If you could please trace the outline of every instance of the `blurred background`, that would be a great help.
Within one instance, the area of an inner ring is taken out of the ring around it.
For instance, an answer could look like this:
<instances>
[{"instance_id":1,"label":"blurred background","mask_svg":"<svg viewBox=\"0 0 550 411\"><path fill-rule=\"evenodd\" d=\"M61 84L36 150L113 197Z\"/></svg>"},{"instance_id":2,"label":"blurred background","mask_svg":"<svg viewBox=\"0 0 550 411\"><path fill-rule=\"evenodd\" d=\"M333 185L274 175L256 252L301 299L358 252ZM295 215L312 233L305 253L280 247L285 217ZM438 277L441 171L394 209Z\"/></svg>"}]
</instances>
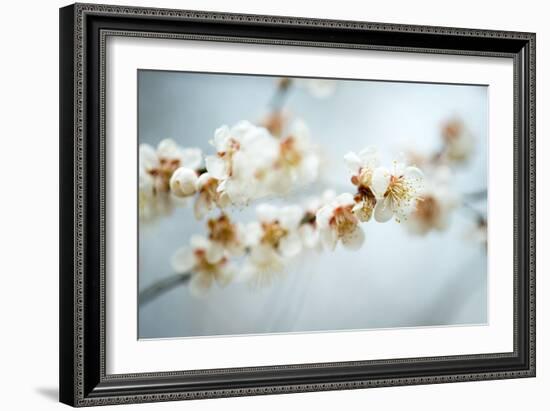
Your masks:
<instances>
[{"instance_id":1,"label":"blurred background","mask_svg":"<svg viewBox=\"0 0 550 411\"><path fill-rule=\"evenodd\" d=\"M487 320L487 261L485 245L478 235L479 216L486 216L486 197L482 194L487 187L487 90L485 86L346 80L336 80L317 89L300 84L289 88L284 97L284 110L290 117L303 119L311 130L312 139L321 147L324 162L320 181L308 187L305 193L280 200L278 204L300 203L307 194L320 194L326 187L341 192L355 192L343 156L349 151L357 152L369 145L376 145L386 166L401 152L413 152L428 156L440 150L443 128L449 119L460 119L473 137L474 148L467 162L452 168L451 189L462 196L464 201L453 211L448 229L420 236L409 233L401 223L363 223L366 239L362 248L354 253L338 246L335 251L311 252L295 263L269 286L260 288L234 282L223 288L213 287L205 297L198 298L190 294L187 284L180 283L139 304L139 338L301 332L379 328L484 324ZM215 153L209 143L216 128L224 124L231 126L242 119L260 123L269 113L280 79L272 77L139 70L138 142L156 146L162 139L171 137L184 147L199 147L206 155ZM206 234L205 221L196 221L191 204L186 207L175 207L155 221L139 224L139 286L140 292L173 276L170 260L175 250L189 242L190 234ZM253 204L248 208L229 211L231 218L245 222L256 218Z\"/></svg>"}]
</instances>

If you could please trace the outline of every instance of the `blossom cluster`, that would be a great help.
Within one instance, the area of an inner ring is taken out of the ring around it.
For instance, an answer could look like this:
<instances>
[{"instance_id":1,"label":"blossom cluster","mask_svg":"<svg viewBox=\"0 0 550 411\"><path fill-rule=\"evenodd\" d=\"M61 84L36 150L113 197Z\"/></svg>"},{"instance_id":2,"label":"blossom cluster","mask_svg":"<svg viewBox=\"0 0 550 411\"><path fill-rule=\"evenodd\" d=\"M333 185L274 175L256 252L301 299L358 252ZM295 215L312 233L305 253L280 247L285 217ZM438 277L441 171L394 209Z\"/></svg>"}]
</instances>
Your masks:
<instances>
[{"instance_id":1,"label":"blossom cluster","mask_svg":"<svg viewBox=\"0 0 550 411\"><path fill-rule=\"evenodd\" d=\"M185 202L194 198L194 215L199 220L217 209L217 216L206 219L207 235L192 235L189 245L178 249L172 259L172 268L177 274L190 273L190 289L196 295L202 295L215 284L223 286L233 281L246 281L262 285L269 284L273 277L283 273L292 261L308 250L331 251L339 245L350 250L360 250L365 240L365 223L372 220L383 223L393 220L404 224L409 232L422 235L434 230L442 230L448 227L450 212L458 206L460 198L449 190L449 163L467 161L470 151L467 142L471 138L457 122L445 126L442 133L444 148L429 159L411 156L406 160L393 161L389 167L382 165L378 151L372 146L357 152L348 152L343 158L350 171L352 190L338 194L329 189L317 197L310 197L300 205L276 206L262 202L256 206L256 221L238 222L232 220L229 214L230 207L244 207L254 201L275 196L284 197L293 190L316 181L321 165L320 154L305 124L298 120L291 123L276 118L260 127L244 120L231 127L224 125L217 129L210 143L214 152L205 156L198 148L182 148L170 139L161 141L157 148L146 145L140 145L140 216L146 217L167 207L168 199ZM424 171L414 164L415 159Z\"/></svg>"},{"instance_id":2,"label":"blossom cluster","mask_svg":"<svg viewBox=\"0 0 550 411\"><path fill-rule=\"evenodd\" d=\"M432 231L444 231L449 225L452 212L458 208L463 202L462 197L458 192L452 190L452 179L455 169L468 163L474 153L475 139L462 120L458 118L451 118L442 123L440 132L441 144L439 149L429 154L421 154L412 150L407 150L408 160L421 166L425 174L425 183L421 193L423 200L417 207L408 220L407 228L412 234L424 235Z\"/></svg>"},{"instance_id":3,"label":"blossom cluster","mask_svg":"<svg viewBox=\"0 0 550 411\"><path fill-rule=\"evenodd\" d=\"M264 197L288 194L293 188L314 182L318 176L320 164L320 158L317 147L312 143L309 130L302 121L295 120L285 133L275 137L267 128L258 126L244 120L231 127L224 125L216 130L213 138L210 142L216 153L204 157L205 168L201 168L203 161L201 150L195 148L187 149L181 148L172 140L163 140L156 149L146 144L140 145L140 171L139 175L140 205L140 216L144 217L151 213L151 209L165 193L171 193L171 197L188 198L197 194L194 206L195 215L199 220L214 208L224 209L230 205L245 206L251 201Z\"/></svg>"},{"instance_id":4,"label":"blossom cluster","mask_svg":"<svg viewBox=\"0 0 550 411\"><path fill-rule=\"evenodd\" d=\"M363 244L365 236L362 225L373 218L378 222L387 222L393 218L397 221L403 221L415 211L417 204L422 202L420 195L423 183L423 173L416 167L394 162L391 168L381 167L377 151L370 146L357 154L350 152L344 157L351 171L351 181L355 189L355 193L348 192L337 195L328 189L321 196L309 198L301 205L287 205L279 207L264 202L256 207L257 220L248 223L232 222L223 206L218 217L207 220L208 235L204 236L193 236L190 246L184 246L175 253L172 261L173 269L178 273L193 272L189 289L196 295L203 295L215 282L222 286L233 280L246 281L262 285L270 283L273 276L283 273L288 264L306 250L334 250L339 243L351 250L358 250ZM219 186L233 176L231 169L235 155L230 155L231 161L226 160L224 154L206 160L208 173L213 172L212 160L221 171L214 178L221 182L215 192L219 193ZM243 187L249 200L258 192L253 183L251 187ZM233 195L234 191L223 191L230 205L241 197ZM227 153L226 148L231 145L216 146L218 153ZM233 131L229 133L217 131L218 136L239 135Z\"/></svg>"},{"instance_id":5,"label":"blossom cluster","mask_svg":"<svg viewBox=\"0 0 550 411\"><path fill-rule=\"evenodd\" d=\"M188 181L193 179L196 175L196 171L201 167L203 161L201 149L195 148L182 148L173 139L163 139L156 148L143 143L139 147L139 215L142 220L148 220L169 212L172 206L174 196L180 196L193 190L189 185ZM184 178L185 174L192 175L191 178Z\"/></svg>"}]
</instances>

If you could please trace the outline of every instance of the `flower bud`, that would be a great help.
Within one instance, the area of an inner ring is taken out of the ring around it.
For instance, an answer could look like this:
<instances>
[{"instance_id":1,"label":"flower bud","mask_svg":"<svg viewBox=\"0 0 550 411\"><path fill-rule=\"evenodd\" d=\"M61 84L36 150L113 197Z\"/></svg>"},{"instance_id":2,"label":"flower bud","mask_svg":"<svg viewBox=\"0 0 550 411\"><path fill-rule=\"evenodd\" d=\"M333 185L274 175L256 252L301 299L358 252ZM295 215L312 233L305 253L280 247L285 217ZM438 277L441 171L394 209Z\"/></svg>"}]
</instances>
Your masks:
<instances>
[{"instance_id":1,"label":"flower bud","mask_svg":"<svg viewBox=\"0 0 550 411\"><path fill-rule=\"evenodd\" d=\"M184 167L179 167L173 174L170 180L170 188L173 194L179 197L184 197L192 195L196 192L197 188L198 177L195 171L191 169Z\"/></svg>"}]
</instances>

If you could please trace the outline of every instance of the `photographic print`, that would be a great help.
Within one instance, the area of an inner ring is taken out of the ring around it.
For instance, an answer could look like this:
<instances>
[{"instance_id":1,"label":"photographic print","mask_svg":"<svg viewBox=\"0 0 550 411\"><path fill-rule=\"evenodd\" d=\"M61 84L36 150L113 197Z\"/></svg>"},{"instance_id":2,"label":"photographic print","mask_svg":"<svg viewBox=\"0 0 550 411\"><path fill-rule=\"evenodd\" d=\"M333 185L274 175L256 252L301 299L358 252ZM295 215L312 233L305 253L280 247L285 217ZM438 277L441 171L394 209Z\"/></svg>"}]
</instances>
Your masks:
<instances>
[{"instance_id":1,"label":"photographic print","mask_svg":"<svg viewBox=\"0 0 550 411\"><path fill-rule=\"evenodd\" d=\"M139 192L138 279L138 337L142 339L365 330L386 328L482 325L487 323L487 175L488 104L487 87L481 84L449 84L379 81L368 79L331 79L148 70L138 70L138 169L135 177Z\"/></svg>"}]
</instances>

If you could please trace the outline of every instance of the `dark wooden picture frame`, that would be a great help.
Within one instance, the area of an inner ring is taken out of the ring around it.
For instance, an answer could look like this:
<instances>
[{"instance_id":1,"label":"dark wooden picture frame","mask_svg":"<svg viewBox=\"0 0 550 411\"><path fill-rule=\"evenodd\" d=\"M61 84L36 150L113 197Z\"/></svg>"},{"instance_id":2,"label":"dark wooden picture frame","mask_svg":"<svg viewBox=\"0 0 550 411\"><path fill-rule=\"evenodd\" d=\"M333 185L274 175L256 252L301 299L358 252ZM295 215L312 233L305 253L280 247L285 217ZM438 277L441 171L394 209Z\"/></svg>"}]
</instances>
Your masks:
<instances>
[{"instance_id":1,"label":"dark wooden picture frame","mask_svg":"<svg viewBox=\"0 0 550 411\"><path fill-rule=\"evenodd\" d=\"M60 9L60 352L60 401L75 406L80 406L314 391L526 377L535 377L535 34L529 33L296 18L82 4L76 4ZM105 117L104 105L105 77L105 40L109 36L129 36L269 44L464 55L512 58L514 63L514 222L514 268L514 352L462 356L363 361L360 357L354 362L271 366L208 370L193 370L125 375L108 375L105 371Z\"/></svg>"}]
</instances>

